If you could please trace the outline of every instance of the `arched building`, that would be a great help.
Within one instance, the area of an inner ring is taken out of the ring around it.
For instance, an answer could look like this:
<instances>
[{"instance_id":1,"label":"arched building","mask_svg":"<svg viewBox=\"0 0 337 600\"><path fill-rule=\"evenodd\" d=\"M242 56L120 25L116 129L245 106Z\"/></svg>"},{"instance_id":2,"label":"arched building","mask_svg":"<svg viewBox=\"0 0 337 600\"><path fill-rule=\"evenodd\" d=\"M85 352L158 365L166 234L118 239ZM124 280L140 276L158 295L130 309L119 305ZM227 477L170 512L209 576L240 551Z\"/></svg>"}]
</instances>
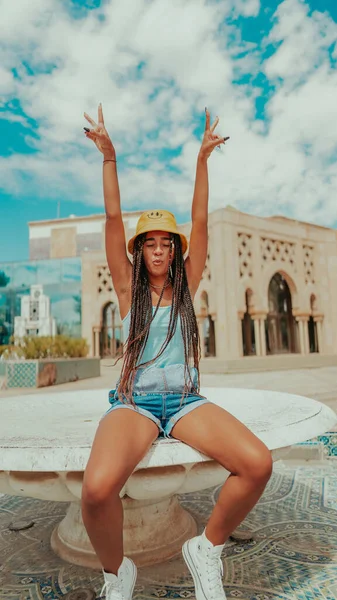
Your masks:
<instances>
[{"instance_id":1,"label":"arched building","mask_svg":"<svg viewBox=\"0 0 337 600\"><path fill-rule=\"evenodd\" d=\"M245 214L228 206L209 214L209 244L207 261L195 301L203 357L216 357L220 359L230 359L248 356L263 356L281 354L337 353L337 317L337 313L334 309L333 290L337 290L337 272L331 272L331 265L337 264L337 231L280 217L262 218ZM108 302L117 303L104 255L97 256L93 253L87 253L83 258L83 332L89 339L91 334L93 348L97 354L104 320L103 308ZM191 224L186 224L180 228L189 237Z\"/></svg>"},{"instance_id":2,"label":"arched building","mask_svg":"<svg viewBox=\"0 0 337 600\"><path fill-rule=\"evenodd\" d=\"M266 218L249 215L228 206L209 213L209 239L207 260L201 282L195 298L195 308L199 326L202 355L205 359L214 357L221 362L241 358L293 355L337 355L337 312L335 305L337 290L337 230L278 216ZM61 332L63 326L58 322L67 317L66 330L78 335L79 328L89 344L92 356L119 356L123 341L122 324L119 316L118 303L105 257L104 214L30 223L30 267L0 265L3 283L2 291L7 304L4 323L10 332L12 314L8 307L15 306L15 281L24 271L32 283L50 284L51 306ZM123 213L126 239L133 235L141 211ZM55 290L60 290L52 278L53 269L62 283L63 296L56 299ZM186 223L179 228L189 237L192 223ZM21 294L23 287L20 280L17 286ZM36 274L32 280L33 264ZM62 306L71 308L62 311Z\"/></svg>"}]
</instances>

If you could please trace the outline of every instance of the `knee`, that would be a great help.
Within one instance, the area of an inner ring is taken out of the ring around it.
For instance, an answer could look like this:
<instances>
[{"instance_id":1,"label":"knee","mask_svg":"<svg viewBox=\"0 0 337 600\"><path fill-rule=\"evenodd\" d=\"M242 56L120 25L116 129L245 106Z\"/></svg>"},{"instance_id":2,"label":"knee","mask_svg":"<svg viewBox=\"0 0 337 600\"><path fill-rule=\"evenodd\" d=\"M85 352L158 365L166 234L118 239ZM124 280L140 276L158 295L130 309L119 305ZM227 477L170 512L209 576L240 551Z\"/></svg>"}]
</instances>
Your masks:
<instances>
[{"instance_id":1,"label":"knee","mask_svg":"<svg viewBox=\"0 0 337 600\"><path fill-rule=\"evenodd\" d=\"M123 487L124 483L120 477L112 475L110 471L109 473L103 472L96 472L90 475L84 476L82 488L82 505L84 504L89 507L99 507L103 505L114 497L118 497Z\"/></svg>"},{"instance_id":2,"label":"knee","mask_svg":"<svg viewBox=\"0 0 337 600\"><path fill-rule=\"evenodd\" d=\"M255 483L255 485L266 485L272 475L273 465L272 455L268 448L264 446L264 448L255 449L249 456L247 462L245 466L245 476Z\"/></svg>"}]
</instances>

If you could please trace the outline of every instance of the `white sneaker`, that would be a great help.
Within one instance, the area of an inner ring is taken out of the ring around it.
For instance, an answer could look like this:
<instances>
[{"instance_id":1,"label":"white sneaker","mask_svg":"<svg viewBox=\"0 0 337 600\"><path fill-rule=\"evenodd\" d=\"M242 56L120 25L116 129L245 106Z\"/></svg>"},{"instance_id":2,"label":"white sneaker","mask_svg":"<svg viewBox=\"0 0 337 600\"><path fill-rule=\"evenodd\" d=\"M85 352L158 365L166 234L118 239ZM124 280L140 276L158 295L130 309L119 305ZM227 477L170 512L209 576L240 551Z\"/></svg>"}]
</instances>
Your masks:
<instances>
[{"instance_id":1,"label":"white sneaker","mask_svg":"<svg viewBox=\"0 0 337 600\"><path fill-rule=\"evenodd\" d=\"M206 537L204 532L203 534L186 541L183 545L182 549L183 557L188 567L193 579L195 587L196 600L226 600L226 596L222 585L223 567L221 559L221 553L224 545L214 546Z\"/></svg>"},{"instance_id":2,"label":"white sneaker","mask_svg":"<svg viewBox=\"0 0 337 600\"><path fill-rule=\"evenodd\" d=\"M105 593L106 600L131 600L137 577L137 570L136 566L132 560L126 557L125 556L118 570L118 574L107 573L103 570L104 579L105 581L100 595L102 599Z\"/></svg>"}]
</instances>

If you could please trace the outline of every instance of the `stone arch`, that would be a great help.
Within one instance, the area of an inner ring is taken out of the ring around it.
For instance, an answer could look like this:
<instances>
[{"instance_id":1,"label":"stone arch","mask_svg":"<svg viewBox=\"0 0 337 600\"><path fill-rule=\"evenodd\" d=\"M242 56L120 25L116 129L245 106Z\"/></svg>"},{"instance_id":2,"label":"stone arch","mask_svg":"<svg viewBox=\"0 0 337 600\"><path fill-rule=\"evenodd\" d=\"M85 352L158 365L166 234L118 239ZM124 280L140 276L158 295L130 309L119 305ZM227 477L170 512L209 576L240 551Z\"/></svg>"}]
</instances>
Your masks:
<instances>
[{"instance_id":1,"label":"stone arch","mask_svg":"<svg viewBox=\"0 0 337 600\"><path fill-rule=\"evenodd\" d=\"M285 277L284 272L275 272L269 282L267 295L268 309L266 324L266 338L267 354L273 354L294 353L298 351L298 339L297 324L293 313L292 294L296 289L293 281L289 276Z\"/></svg>"},{"instance_id":2,"label":"stone arch","mask_svg":"<svg viewBox=\"0 0 337 600\"><path fill-rule=\"evenodd\" d=\"M274 263L266 267L266 268L263 272L263 276L262 291L261 289L263 307L266 312L268 312L268 293L270 282L276 273L279 273L286 281L290 291L292 300L292 308L295 315L295 311L299 310L301 304L299 294L298 287L295 282L296 277L295 273L291 273L290 268L284 269L284 264L280 262L278 264L274 262Z\"/></svg>"},{"instance_id":3,"label":"stone arch","mask_svg":"<svg viewBox=\"0 0 337 600\"><path fill-rule=\"evenodd\" d=\"M311 293L310 298L310 310L312 315L316 312L318 312L318 301L317 297L315 293Z\"/></svg>"},{"instance_id":4,"label":"stone arch","mask_svg":"<svg viewBox=\"0 0 337 600\"><path fill-rule=\"evenodd\" d=\"M102 331L104 311L105 307L111 303L118 307L118 297L114 289L110 272L104 256L100 253L97 255L89 253L84 253L82 267L82 300L83 312L82 335L91 341L91 348L93 356L100 357L102 350Z\"/></svg>"},{"instance_id":5,"label":"stone arch","mask_svg":"<svg viewBox=\"0 0 337 600\"><path fill-rule=\"evenodd\" d=\"M253 290L249 287L248 287L245 292L245 303L247 310L248 313L251 314L255 306L254 295L254 294Z\"/></svg>"},{"instance_id":6,"label":"stone arch","mask_svg":"<svg viewBox=\"0 0 337 600\"><path fill-rule=\"evenodd\" d=\"M258 293L253 288L251 285L251 282L245 281L241 281L239 285L238 296L238 311L243 313L246 311L247 303L247 291L249 295L249 304L250 312L252 313L257 311L257 308L260 304L260 298Z\"/></svg>"},{"instance_id":7,"label":"stone arch","mask_svg":"<svg viewBox=\"0 0 337 600\"><path fill-rule=\"evenodd\" d=\"M101 309L101 318L100 341L100 356L104 357L108 356L112 357L116 357L121 354L123 345L123 331L117 303L110 300L110 301L104 303Z\"/></svg>"}]
</instances>

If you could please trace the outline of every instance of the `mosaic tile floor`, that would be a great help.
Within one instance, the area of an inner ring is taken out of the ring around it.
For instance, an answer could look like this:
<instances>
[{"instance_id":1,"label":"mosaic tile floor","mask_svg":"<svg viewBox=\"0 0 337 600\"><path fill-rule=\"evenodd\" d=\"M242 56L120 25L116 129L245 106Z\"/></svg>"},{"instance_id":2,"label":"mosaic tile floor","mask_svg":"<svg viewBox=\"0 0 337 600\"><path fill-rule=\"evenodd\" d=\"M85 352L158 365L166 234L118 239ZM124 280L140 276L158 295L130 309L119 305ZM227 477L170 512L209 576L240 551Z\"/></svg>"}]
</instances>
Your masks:
<instances>
[{"instance_id":1,"label":"mosaic tile floor","mask_svg":"<svg viewBox=\"0 0 337 600\"><path fill-rule=\"evenodd\" d=\"M228 599L253 600L317 600L337 600L337 463L334 458L320 464L295 467L289 463L276 463L272 477L261 500L245 521L245 526L254 532L254 539L249 542L228 541L223 552L224 568L224 586ZM56 557L50 548L49 541L52 529L65 513L66 504L5 496L0 498L0 600L53 600L61 598L72 600L91 600L99 595L102 585L102 577L100 573L68 564ZM192 581L182 560L178 558L161 565L140 569L134 596L137 600L153 598L195 598ZM216 500L220 488L215 488L196 494L181 496L182 504L193 513L201 531ZM15 532L9 529L9 524L21 518L35 521L32 528Z\"/></svg>"},{"instance_id":2,"label":"mosaic tile floor","mask_svg":"<svg viewBox=\"0 0 337 600\"><path fill-rule=\"evenodd\" d=\"M337 432L332 431L316 437L308 441L296 445L293 447L309 447L315 445L319 445L323 446L323 456L327 458L337 457Z\"/></svg>"}]
</instances>

